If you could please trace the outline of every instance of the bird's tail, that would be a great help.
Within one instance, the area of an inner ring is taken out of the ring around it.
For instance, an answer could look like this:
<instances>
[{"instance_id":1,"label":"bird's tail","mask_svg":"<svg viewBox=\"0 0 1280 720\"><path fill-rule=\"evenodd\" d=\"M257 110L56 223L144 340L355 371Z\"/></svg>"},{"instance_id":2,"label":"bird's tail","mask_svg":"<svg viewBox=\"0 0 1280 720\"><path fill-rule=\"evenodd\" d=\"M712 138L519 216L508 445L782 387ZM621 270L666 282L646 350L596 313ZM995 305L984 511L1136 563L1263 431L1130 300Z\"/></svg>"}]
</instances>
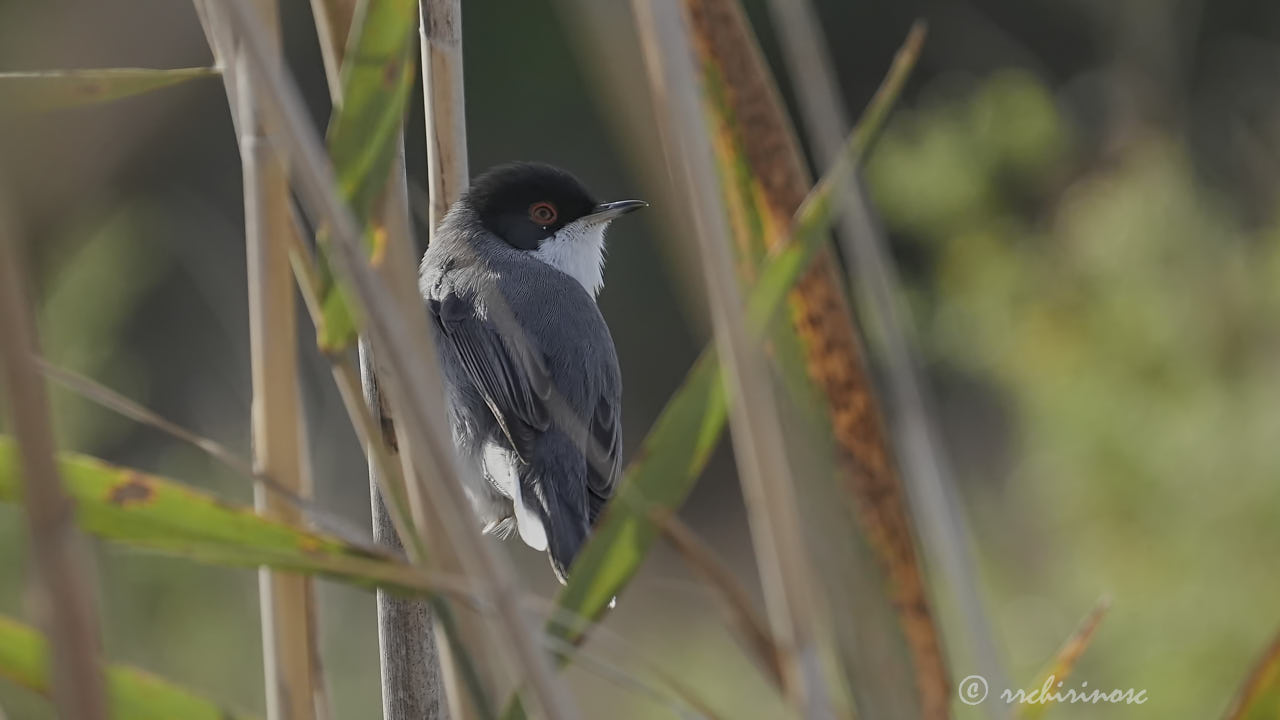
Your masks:
<instances>
[{"instance_id":1,"label":"bird's tail","mask_svg":"<svg viewBox=\"0 0 1280 720\"><path fill-rule=\"evenodd\" d=\"M552 518L546 524L548 531L548 549L551 567L562 584L567 582L568 571L585 542L588 530L585 508L574 511L562 504L559 512L551 512Z\"/></svg>"},{"instance_id":2,"label":"bird's tail","mask_svg":"<svg viewBox=\"0 0 1280 720\"><path fill-rule=\"evenodd\" d=\"M528 497L533 486L529 483L521 483L526 490L527 504L540 512L546 533L548 555L554 572L562 584L566 582L569 569L585 541L589 530L586 499L582 493L575 493L558 486L556 479L544 477L537 480L537 486L540 490L538 501Z\"/></svg>"}]
</instances>

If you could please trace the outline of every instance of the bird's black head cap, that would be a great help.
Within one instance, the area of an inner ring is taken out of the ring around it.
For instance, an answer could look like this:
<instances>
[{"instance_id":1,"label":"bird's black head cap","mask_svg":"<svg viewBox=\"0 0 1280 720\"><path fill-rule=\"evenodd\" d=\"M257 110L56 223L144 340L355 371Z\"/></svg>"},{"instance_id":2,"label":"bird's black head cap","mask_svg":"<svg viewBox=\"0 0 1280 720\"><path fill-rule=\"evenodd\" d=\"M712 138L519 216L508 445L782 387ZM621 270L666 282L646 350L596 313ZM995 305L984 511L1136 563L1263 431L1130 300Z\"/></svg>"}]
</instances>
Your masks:
<instances>
[{"instance_id":1,"label":"bird's black head cap","mask_svg":"<svg viewBox=\"0 0 1280 720\"><path fill-rule=\"evenodd\" d=\"M536 250L541 242L567 224L593 212L598 204L579 180L568 172L549 165L537 163L513 163L492 168L474 180L462 201L473 211L486 229L517 249Z\"/></svg>"}]
</instances>

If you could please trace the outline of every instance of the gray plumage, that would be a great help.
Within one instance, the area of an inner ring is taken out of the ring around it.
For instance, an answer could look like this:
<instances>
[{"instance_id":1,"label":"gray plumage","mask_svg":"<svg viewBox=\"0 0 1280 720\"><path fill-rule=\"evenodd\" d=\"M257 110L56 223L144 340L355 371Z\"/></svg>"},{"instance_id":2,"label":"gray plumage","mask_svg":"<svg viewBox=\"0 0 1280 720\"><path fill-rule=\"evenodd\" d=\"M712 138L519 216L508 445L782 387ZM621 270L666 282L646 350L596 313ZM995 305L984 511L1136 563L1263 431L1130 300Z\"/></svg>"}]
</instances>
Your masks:
<instances>
[{"instance_id":1,"label":"gray plumage","mask_svg":"<svg viewBox=\"0 0 1280 720\"><path fill-rule=\"evenodd\" d=\"M467 492L487 531L507 534L515 528L528 545L546 550L561 581L615 488L621 465L621 377L611 334L584 279L561 270L529 248L522 249L490 230L480 216L489 207L474 189L448 212L421 264L420 287L429 309L443 373L454 440L468 474ZM544 229L543 249L555 242L583 242L581 227L595 227L584 220ZM528 171L553 172L544 166L514 166ZM605 218L597 234L602 245Z\"/></svg>"}]
</instances>

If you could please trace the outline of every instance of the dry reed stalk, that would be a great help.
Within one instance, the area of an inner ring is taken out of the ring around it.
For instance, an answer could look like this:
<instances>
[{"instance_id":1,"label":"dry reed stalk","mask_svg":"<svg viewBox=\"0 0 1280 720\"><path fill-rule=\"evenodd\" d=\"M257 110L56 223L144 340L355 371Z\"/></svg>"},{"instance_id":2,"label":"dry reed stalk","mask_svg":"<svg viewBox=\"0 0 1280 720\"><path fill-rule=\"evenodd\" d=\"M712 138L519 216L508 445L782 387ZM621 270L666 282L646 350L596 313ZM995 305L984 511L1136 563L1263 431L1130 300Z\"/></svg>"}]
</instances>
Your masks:
<instances>
[{"instance_id":1,"label":"dry reed stalk","mask_svg":"<svg viewBox=\"0 0 1280 720\"><path fill-rule=\"evenodd\" d=\"M419 0L420 55L422 66L428 178L432 208L428 215L428 232L432 234L449 206L461 195L469 181L467 161L461 46L461 14L458 0ZM458 635L469 640L467 650L477 662L472 662L470 682L477 684L486 698L500 692L500 670L505 653L486 652L486 638L490 646L506 642L482 617L466 612L451 616ZM387 198L388 208L394 202L395 218L405 225L399 233L391 227L387 254L392 257L411 254L410 214L402 142L398 159L398 181ZM410 312L420 310L423 301L417 286L417 256L410 263L383 263L376 269ZM463 572L462 558L452 549L439 519L425 524L432 546L439 548L434 561L455 572ZM476 706L477 693L465 696L455 693L449 695L451 715L458 720L492 714L491 708ZM397 429L397 443L402 449L405 477L414 477L411 467L429 467L411 437ZM451 657L450 647L445 646L440 665L447 686L452 687L459 681L454 676L462 669ZM409 493L415 493L420 483L409 483ZM419 498L415 505L425 507L425 498Z\"/></svg>"},{"instance_id":2,"label":"dry reed stalk","mask_svg":"<svg viewBox=\"0 0 1280 720\"><path fill-rule=\"evenodd\" d=\"M473 614L452 614L448 608L438 606L435 611L421 600L399 598L380 591L378 598L379 635L382 658L384 720L416 720L421 717L466 719L480 711L461 694L458 661L443 640L443 628L433 621L437 613L448 613L459 637L465 639L469 655L486 657L482 621ZM425 559L430 566L462 575L466 570L440 522L423 512L430 503L418 493L422 483L411 480L431 464L416 448L414 439L394 422L396 402L379 388L376 343L364 336L360 345L361 377L365 400L381 422L383 440L398 460L415 527L431 552ZM417 262L411 231L403 140L401 141L376 221L386 233L385 259L373 267L377 275L407 315L422 311L423 303L416 281ZM400 544L382 496L374 491L378 479L370 475L375 538L393 546ZM489 662L472 663L470 682L480 684L486 694L493 686Z\"/></svg>"},{"instance_id":3,"label":"dry reed stalk","mask_svg":"<svg viewBox=\"0 0 1280 720\"><path fill-rule=\"evenodd\" d=\"M382 428L365 399L361 374L364 368L358 368L347 358L331 359L330 369L358 442L365 451L371 479L376 481L376 492L391 498L391 502L383 507L397 536L410 539L406 546L399 547L414 565L426 565L427 547L413 526L408 507L408 501L400 466L382 438ZM295 232L288 238L293 252L291 258L301 294L314 317L321 315L319 294L321 284L313 255L301 240L301 219L294 219Z\"/></svg>"},{"instance_id":4,"label":"dry reed stalk","mask_svg":"<svg viewBox=\"0 0 1280 720\"><path fill-rule=\"evenodd\" d=\"M801 346L809 379L824 402L837 452L836 478L846 489L867 544L878 561L914 671L915 687L926 718L946 717L950 701L947 672L916 545L904 490L896 469L854 321L832 253L823 252L790 294L791 320ZM784 239L791 218L812 184L793 132L754 37L737 0L683 0L690 11L700 60L720 75L725 89L724 98L739 127L738 139L749 173L760 181L767 238Z\"/></svg>"},{"instance_id":5,"label":"dry reed stalk","mask_svg":"<svg viewBox=\"0 0 1280 720\"><path fill-rule=\"evenodd\" d=\"M435 623L429 600L400 597L380 589L376 598L383 715L384 720L415 720L419 718L461 718L459 681L450 656L441 653L443 634ZM391 462L400 461L400 472L389 478L380 477L385 471L370 463L371 517L375 539L382 545L398 549L405 547L401 539L417 532L420 537L432 531L420 524L400 532L383 496L381 488L391 483L406 485L404 478L414 476L413 454L404 448L405 452L389 451ZM374 364L362 341L360 354L362 399L373 412L382 417L390 418L389 407L375 379ZM365 440L368 444L386 445L383 435L388 429L385 424ZM417 561L441 568L438 552L430 558L420 553ZM448 545L427 541L426 547L442 548ZM459 571L457 564L449 564L450 570Z\"/></svg>"},{"instance_id":6,"label":"dry reed stalk","mask_svg":"<svg viewBox=\"0 0 1280 720\"><path fill-rule=\"evenodd\" d=\"M406 313L367 263L357 222L338 196L335 178L316 131L310 125L297 88L287 76L278 58L271 54L243 1L227 3L229 21L253 62L256 77L263 81L262 101L273 117L273 139L290 162L298 195L316 223L329 226L334 240L331 259L361 308L369 338L381 356L380 378L385 380L391 397L404 398L400 422L426 462L417 466L436 468L438 472L405 479L423 485L422 500L432 499L429 508L412 499L417 517L431 517L445 529L455 552L497 610L496 630L506 639L503 647L519 661L547 717L569 718L578 716L567 690L552 671L547 657L541 650L532 626L519 610L513 570L481 539L459 479L450 433L437 409L443 405L443 384L422 313Z\"/></svg>"},{"instance_id":7,"label":"dry reed stalk","mask_svg":"<svg viewBox=\"0 0 1280 720\"><path fill-rule=\"evenodd\" d=\"M468 182L461 47L461 21L459 4L454 0L419 0L419 26L430 209L428 217L428 232L432 234L448 208L461 194ZM379 269L408 307L422 304L416 281L416 273L404 272L408 268L416 268L416 263L402 267L384 267ZM483 620L473 615L463 615L454 619L461 624L460 634L473 640L469 649L482 650L484 640ZM473 702L465 704L455 692L450 696L449 714L458 720L473 717L482 712ZM409 223L408 195L403 169L394 196L398 217ZM497 687L497 663L484 663L483 675L477 679L489 694ZM441 666L445 681L451 686L457 684L457 668L446 649ZM410 476L413 459L419 452L402 432L398 440L405 444L406 477ZM427 529L436 536L432 546L448 548L440 523L423 520ZM446 549L438 560L446 566L460 572L461 559ZM392 233L390 251L398 244L412 247L407 230L399 244ZM394 720L409 720L415 716L407 712ZM420 484L409 483L409 493L414 493ZM404 159L402 142L400 163L402 170ZM389 714L384 720L393 720Z\"/></svg>"},{"instance_id":8,"label":"dry reed stalk","mask_svg":"<svg viewBox=\"0 0 1280 720\"><path fill-rule=\"evenodd\" d=\"M240 121L238 84L234 70L235 42L221 5L207 4L206 0L193 0L203 31L221 69L233 123L239 136ZM371 444L365 440L377 434L370 431L376 424L361 400L359 372L347 358L331 358L331 370L361 445L366 448L368 462L380 468L394 468L382 444ZM291 230L284 238L291 251L291 261L301 293L313 318L322 314L318 295L321 284L314 255L302 240L303 222L294 214ZM420 561L425 555L425 547L414 532L405 533L416 542L406 549L410 559ZM405 523L404 528L412 529L406 500L392 504L405 509L402 515L396 515L396 521ZM402 488L398 495L391 486L383 489L400 498L404 497L402 482L396 482ZM394 472L386 473L391 479L400 477Z\"/></svg>"},{"instance_id":9,"label":"dry reed stalk","mask_svg":"<svg viewBox=\"0 0 1280 720\"><path fill-rule=\"evenodd\" d=\"M440 696L441 662L426 600L400 597L378 590L377 599L385 718L447 717ZM347 359L330 357L334 378L369 461L372 524L376 541L397 549L405 549L415 565L427 563L426 542L413 527L397 456L411 472L409 454L398 454L375 428L377 421L370 415L382 416L387 409L363 378L373 376L362 352L360 373ZM323 15L316 20L333 106L341 105L340 69L355 10L344 0L315 0L312 10ZM413 265L406 210L397 210L397 201L407 195L402 151L391 170L381 218L387 218L388 257L404 257ZM204 0L195 0L208 41L223 66L235 48L224 13L210 11ZM287 240L295 255L294 267L304 298L309 301L313 316L321 314L311 289L317 286L314 278L306 279L315 262L301 240L302 225L294 219ZM235 72L223 72L234 122L239 127ZM457 683L446 677L444 688L453 704ZM476 631L460 630L462 637L476 637ZM459 573L459 563L450 563L446 568ZM397 263L383 263L383 269L398 267ZM437 539L431 546L448 547ZM416 302L416 289L408 294ZM407 548L399 539L408 538ZM392 497L390 505L383 498Z\"/></svg>"},{"instance_id":10,"label":"dry reed stalk","mask_svg":"<svg viewBox=\"0 0 1280 720\"><path fill-rule=\"evenodd\" d=\"M441 653L443 631L434 621L429 601L419 598L405 598L379 590L376 596L384 720L416 720L420 718L465 718L453 659ZM386 260L375 268L406 311L421 303L413 276L399 271L416 266L409 215L403 139L373 221L387 232ZM355 4L347 0L313 0L312 4L333 106L341 106L341 68L355 13ZM382 447L367 446L369 456L382 450L402 464L400 478L414 476L413 453L399 451L405 442L396 437L390 401L379 392L376 370L366 338L360 345L360 378L363 400L382 425L382 434L367 436L367 441ZM379 489L398 480L379 476L387 471L371 461L369 468L372 528L376 541L391 548L404 549L403 536ZM445 550L447 543L435 524L417 525L426 545L439 549L431 558L417 552L418 561L453 572L461 572L461 565ZM459 630L464 638L480 637L473 627ZM471 650L479 652L483 645L471 642Z\"/></svg>"},{"instance_id":11,"label":"dry reed stalk","mask_svg":"<svg viewBox=\"0 0 1280 720\"><path fill-rule=\"evenodd\" d=\"M300 496L310 496L310 480L303 475L301 434L305 432L297 384L296 310L288 247L278 239L291 232L290 197L283 165L273 152L257 107L254 75L241 54L234 59L238 86L239 143L243 170L251 366L253 394L252 423L254 470ZM273 720L313 720L324 706L316 626L316 612L313 583L307 576L264 569L259 572L268 719ZM301 510L260 483L255 485L255 508L264 516L295 523L303 520ZM271 52L280 54L278 16L274 0L258 0L257 16L272 43Z\"/></svg>"},{"instance_id":12,"label":"dry reed stalk","mask_svg":"<svg viewBox=\"0 0 1280 720\"><path fill-rule=\"evenodd\" d=\"M80 720L107 720L106 692L102 669L98 622L85 547L75 525L75 508L63 490L54 459L54 445L46 387L35 362L37 354L34 324L25 294L25 283L19 271L16 230L4 206L0 204L0 363L9 406L9 418L19 447L27 525L34 578L32 589L39 620L51 647L53 699L60 716Z\"/></svg>"},{"instance_id":13,"label":"dry reed stalk","mask_svg":"<svg viewBox=\"0 0 1280 720\"><path fill-rule=\"evenodd\" d=\"M858 172L848 172L845 181L838 237L846 258L850 288L861 288L865 313L880 333L888 401L893 409L895 444L912 507L922 520L920 527L925 550L946 579L944 585L958 610L957 630L967 638L970 654L965 664L1000 686L1007 686L977 582L979 577L972 554L965 519L956 497L954 478L929 408L926 385L917 355L910 343L910 318L900 306L901 286L884 236L867 201ZM812 5L804 0L771 0L771 6L809 137L820 158L832 157L849 122L842 109L835 73ZM921 691L928 701L923 709L926 717L944 717L943 702L951 697L943 676L943 684ZM923 22L914 25L904 53L923 42Z\"/></svg>"},{"instance_id":14,"label":"dry reed stalk","mask_svg":"<svg viewBox=\"0 0 1280 720\"><path fill-rule=\"evenodd\" d=\"M458 199L469 183L466 137L462 55L461 13L459 0L420 0L420 28L428 161L428 188L430 204L430 227L432 233L452 204Z\"/></svg>"},{"instance_id":15,"label":"dry reed stalk","mask_svg":"<svg viewBox=\"0 0 1280 720\"><path fill-rule=\"evenodd\" d=\"M312 11L330 95L334 105L340 105L342 92L340 73L344 55L356 9L359 0L311 0Z\"/></svg>"},{"instance_id":16,"label":"dry reed stalk","mask_svg":"<svg viewBox=\"0 0 1280 720\"><path fill-rule=\"evenodd\" d=\"M690 200L699 243L703 278L709 293L716 341L734 399L730 409L731 431L772 633L779 646L784 691L799 713L806 718L834 718L832 699L824 677L819 642L820 612L801 532L797 504L772 382L762 348L748 334L740 288L737 283L726 210L718 191L719 183L696 81L696 73L684 20L674 1L633 2L668 159Z\"/></svg>"}]
</instances>

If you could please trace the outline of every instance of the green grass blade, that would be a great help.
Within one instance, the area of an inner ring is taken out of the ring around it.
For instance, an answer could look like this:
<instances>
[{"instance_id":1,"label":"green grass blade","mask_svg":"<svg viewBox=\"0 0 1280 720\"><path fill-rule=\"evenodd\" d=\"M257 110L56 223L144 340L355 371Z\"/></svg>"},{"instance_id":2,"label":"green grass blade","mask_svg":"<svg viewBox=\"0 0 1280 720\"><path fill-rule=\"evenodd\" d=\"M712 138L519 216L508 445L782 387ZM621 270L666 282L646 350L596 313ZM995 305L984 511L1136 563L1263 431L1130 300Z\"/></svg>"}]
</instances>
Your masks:
<instances>
[{"instance_id":1,"label":"green grass blade","mask_svg":"<svg viewBox=\"0 0 1280 720\"><path fill-rule=\"evenodd\" d=\"M188 720L253 720L253 716L236 712L144 671L124 665L109 665L106 670L111 717L132 720L171 720L176 717ZM47 697L52 692L49 674L49 652L46 641L38 631L4 616L0 616L0 675L20 685Z\"/></svg>"},{"instance_id":2,"label":"green grass blade","mask_svg":"<svg viewBox=\"0 0 1280 720\"><path fill-rule=\"evenodd\" d=\"M1280 634L1277 634L1253 666L1248 676L1224 715L1224 720L1273 720L1280 717Z\"/></svg>"},{"instance_id":3,"label":"green grass blade","mask_svg":"<svg viewBox=\"0 0 1280 720\"><path fill-rule=\"evenodd\" d=\"M364 6L364 11L342 69L343 102L332 117L327 139L328 149L337 173L340 191L360 219L368 218L387 178L394 157L415 72L417 3L412 0L369 0Z\"/></svg>"},{"instance_id":4,"label":"green grass blade","mask_svg":"<svg viewBox=\"0 0 1280 720\"><path fill-rule=\"evenodd\" d=\"M321 575L366 588L381 587L400 592L422 594L440 590L467 592L461 583L450 584L380 552L353 545L337 538L260 517L250 507L238 506L173 481L131 469L117 467L83 455L68 453L59 455L59 470L76 508L76 521L86 532L135 547L207 563L240 567L266 566ZM19 468L16 447L10 437L0 435L0 502L17 502L20 498Z\"/></svg>"},{"instance_id":5,"label":"green grass blade","mask_svg":"<svg viewBox=\"0 0 1280 720\"><path fill-rule=\"evenodd\" d=\"M375 205L387 181L397 149L415 72L417 4L414 0L370 0L357 10L357 22L342 70L343 102L332 115L327 140L342 197L365 229L372 264L377 265L385 253L385 230L373 225ZM334 353L349 349L356 341L358 328L351 307L322 254L320 295L324 321L317 329L317 341L323 351Z\"/></svg>"},{"instance_id":6,"label":"green grass blade","mask_svg":"<svg viewBox=\"0 0 1280 720\"><path fill-rule=\"evenodd\" d=\"M1091 643L1094 635L1101 621L1110 607L1110 600L1104 597L1098 601L1090 612L1080 623L1056 654L1046 670L1040 675L1035 686L1024 691L1030 698L1032 693L1046 694L1059 691L1058 684L1064 682L1070 675L1079 659ZM1037 701L1020 703L1016 715L1019 720L1036 720L1043 716L1052 702L1040 697Z\"/></svg>"},{"instance_id":7,"label":"green grass blade","mask_svg":"<svg viewBox=\"0 0 1280 720\"><path fill-rule=\"evenodd\" d=\"M0 105L35 112L69 108L117 100L180 84L195 79L219 76L219 69L204 67L175 69L145 69L131 68L0 73Z\"/></svg>"}]
</instances>

